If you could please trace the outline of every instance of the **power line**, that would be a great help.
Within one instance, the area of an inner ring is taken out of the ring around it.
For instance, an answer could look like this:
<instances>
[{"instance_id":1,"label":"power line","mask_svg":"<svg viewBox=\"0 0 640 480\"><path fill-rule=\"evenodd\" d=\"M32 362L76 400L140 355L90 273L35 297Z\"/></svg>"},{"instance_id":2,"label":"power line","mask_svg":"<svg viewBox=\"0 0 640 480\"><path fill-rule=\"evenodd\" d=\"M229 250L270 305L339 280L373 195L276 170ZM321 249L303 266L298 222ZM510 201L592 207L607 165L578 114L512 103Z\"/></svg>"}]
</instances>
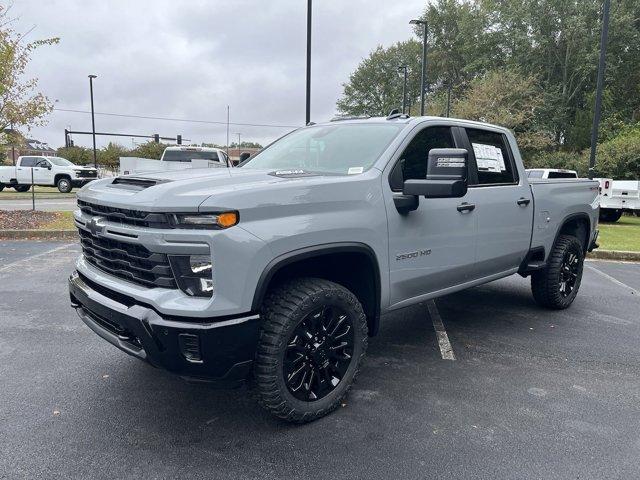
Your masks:
<instances>
[{"instance_id":1,"label":"power line","mask_svg":"<svg viewBox=\"0 0 640 480\"><path fill-rule=\"evenodd\" d=\"M164 117L124 114L101 112L94 112L96 115L131 118L155 120L193 123L206 124L227 125L227 122L221 121L200 120ZM256 127L292 128L297 128L300 126L271 124L260 124L246 123L230 122L229 125ZM90 111L79 110L58 108L54 108L53 110L64 112L90 114Z\"/></svg>"}]
</instances>

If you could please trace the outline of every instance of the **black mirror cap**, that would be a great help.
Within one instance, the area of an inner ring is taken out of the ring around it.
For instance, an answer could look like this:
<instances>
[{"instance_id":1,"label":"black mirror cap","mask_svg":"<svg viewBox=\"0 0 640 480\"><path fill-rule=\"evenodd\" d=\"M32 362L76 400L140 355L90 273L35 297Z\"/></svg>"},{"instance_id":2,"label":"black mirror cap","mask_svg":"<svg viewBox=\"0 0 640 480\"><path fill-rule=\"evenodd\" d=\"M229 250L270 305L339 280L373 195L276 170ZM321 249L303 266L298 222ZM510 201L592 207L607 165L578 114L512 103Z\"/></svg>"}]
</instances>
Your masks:
<instances>
[{"instance_id":1,"label":"black mirror cap","mask_svg":"<svg viewBox=\"0 0 640 480\"><path fill-rule=\"evenodd\" d=\"M425 196L425 198L462 198L467 192L467 183L466 179L451 180L450 178L443 180L405 180L402 194L406 195Z\"/></svg>"},{"instance_id":2,"label":"black mirror cap","mask_svg":"<svg viewBox=\"0 0 640 480\"><path fill-rule=\"evenodd\" d=\"M466 149L446 148L430 149L428 156L426 175L426 180L467 180L468 153Z\"/></svg>"}]
</instances>

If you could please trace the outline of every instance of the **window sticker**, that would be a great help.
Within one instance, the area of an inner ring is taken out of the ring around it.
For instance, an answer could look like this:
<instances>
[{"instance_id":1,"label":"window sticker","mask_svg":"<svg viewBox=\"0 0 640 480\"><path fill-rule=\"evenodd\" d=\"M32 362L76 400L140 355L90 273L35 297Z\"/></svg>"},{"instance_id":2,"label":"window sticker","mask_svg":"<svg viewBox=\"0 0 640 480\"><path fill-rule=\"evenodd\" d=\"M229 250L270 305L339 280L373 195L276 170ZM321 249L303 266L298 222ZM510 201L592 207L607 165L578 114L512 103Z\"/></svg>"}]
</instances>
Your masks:
<instances>
[{"instance_id":1,"label":"window sticker","mask_svg":"<svg viewBox=\"0 0 640 480\"><path fill-rule=\"evenodd\" d=\"M498 173L506 171L506 167L502 153L500 149L492 145L481 144L477 143L472 143L477 163L478 171L484 171Z\"/></svg>"},{"instance_id":2,"label":"window sticker","mask_svg":"<svg viewBox=\"0 0 640 480\"><path fill-rule=\"evenodd\" d=\"M360 166L361 167L350 167L348 170L348 175L360 174L363 173L364 169L364 168Z\"/></svg>"}]
</instances>

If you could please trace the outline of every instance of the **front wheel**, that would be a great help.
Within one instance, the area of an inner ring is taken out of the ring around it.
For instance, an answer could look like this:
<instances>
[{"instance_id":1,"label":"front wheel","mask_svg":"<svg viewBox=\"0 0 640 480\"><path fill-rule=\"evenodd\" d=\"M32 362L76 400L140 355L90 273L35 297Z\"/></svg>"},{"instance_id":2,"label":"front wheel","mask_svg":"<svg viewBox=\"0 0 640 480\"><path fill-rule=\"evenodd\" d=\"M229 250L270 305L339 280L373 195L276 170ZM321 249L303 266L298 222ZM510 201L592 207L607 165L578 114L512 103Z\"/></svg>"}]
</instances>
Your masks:
<instances>
[{"instance_id":1,"label":"front wheel","mask_svg":"<svg viewBox=\"0 0 640 480\"><path fill-rule=\"evenodd\" d=\"M576 237L569 235L560 235L550 255L545 269L533 273L531 277L531 285L534 298L539 305L552 309L564 309L569 307L574 300L580 287L583 270L584 252L582 244Z\"/></svg>"},{"instance_id":2,"label":"front wheel","mask_svg":"<svg viewBox=\"0 0 640 480\"><path fill-rule=\"evenodd\" d=\"M302 278L287 282L269 293L263 306L261 330L253 378L258 397L262 406L279 418L296 423L305 423L324 416L338 407L354 381L367 346L367 321L360 302L350 291L338 284L325 280L313 278Z\"/></svg>"},{"instance_id":3,"label":"front wheel","mask_svg":"<svg viewBox=\"0 0 640 480\"><path fill-rule=\"evenodd\" d=\"M60 177L62 178L59 178L56 185L57 185L58 190L62 193L67 193L71 192L72 188L72 186L71 182L68 178L64 177Z\"/></svg>"}]
</instances>

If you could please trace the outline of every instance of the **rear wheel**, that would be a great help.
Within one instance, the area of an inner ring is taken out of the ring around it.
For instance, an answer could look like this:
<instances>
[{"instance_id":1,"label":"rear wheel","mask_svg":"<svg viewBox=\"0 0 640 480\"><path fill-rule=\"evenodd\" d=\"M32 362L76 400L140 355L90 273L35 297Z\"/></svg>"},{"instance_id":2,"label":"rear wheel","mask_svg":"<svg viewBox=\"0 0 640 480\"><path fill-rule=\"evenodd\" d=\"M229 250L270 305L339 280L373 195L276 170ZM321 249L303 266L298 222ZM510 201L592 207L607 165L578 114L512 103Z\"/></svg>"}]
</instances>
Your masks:
<instances>
[{"instance_id":1,"label":"rear wheel","mask_svg":"<svg viewBox=\"0 0 640 480\"><path fill-rule=\"evenodd\" d=\"M269 293L263 307L263 319L254 372L254 385L261 405L278 418L297 423L305 423L321 417L337 408L353 382L367 347L367 323L361 304L349 290L333 282L312 278L303 278L289 281Z\"/></svg>"},{"instance_id":2,"label":"rear wheel","mask_svg":"<svg viewBox=\"0 0 640 480\"><path fill-rule=\"evenodd\" d=\"M553 309L564 309L570 306L575 298L580 287L583 269L584 253L582 244L576 237L568 235L561 235L551 253L546 268L541 271L534 272L531 277L532 290L535 301L542 306Z\"/></svg>"},{"instance_id":3,"label":"rear wheel","mask_svg":"<svg viewBox=\"0 0 640 480\"><path fill-rule=\"evenodd\" d=\"M605 222L614 223L618 221L621 217L623 212L621 210L607 209L600 209L599 220Z\"/></svg>"},{"instance_id":4,"label":"rear wheel","mask_svg":"<svg viewBox=\"0 0 640 480\"><path fill-rule=\"evenodd\" d=\"M17 185L13 187L16 191L21 193L26 192L32 187L29 185Z\"/></svg>"},{"instance_id":5,"label":"rear wheel","mask_svg":"<svg viewBox=\"0 0 640 480\"><path fill-rule=\"evenodd\" d=\"M71 192L72 188L71 180L66 177L62 177L58 179L56 184L58 189L61 193L67 193Z\"/></svg>"},{"instance_id":6,"label":"rear wheel","mask_svg":"<svg viewBox=\"0 0 640 480\"><path fill-rule=\"evenodd\" d=\"M0 191L1 193L4 189L4 184L1 184L0 182Z\"/></svg>"}]
</instances>

